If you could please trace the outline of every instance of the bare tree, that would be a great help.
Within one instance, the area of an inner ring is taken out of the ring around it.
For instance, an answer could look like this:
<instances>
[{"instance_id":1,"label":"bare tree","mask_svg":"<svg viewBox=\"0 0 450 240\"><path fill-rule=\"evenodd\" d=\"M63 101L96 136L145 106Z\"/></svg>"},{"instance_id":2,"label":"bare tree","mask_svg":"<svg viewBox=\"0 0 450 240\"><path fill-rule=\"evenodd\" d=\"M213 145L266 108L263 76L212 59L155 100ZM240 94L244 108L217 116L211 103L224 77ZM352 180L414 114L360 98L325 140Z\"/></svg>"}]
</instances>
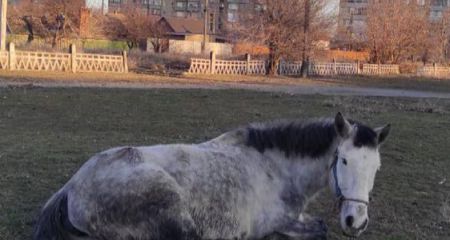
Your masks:
<instances>
[{"instance_id":1,"label":"bare tree","mask_svg":"<svg viewBox=\"0 0 450 240\"><path fill-rule=\"evenodd\" d=\"M139 42L143 41L155 36L159 36L161 33L161 29L157 25L158 17L148 14L148 12L132 3L124 5L122 11L124 15L123 22L124 27L126 31L125 38L127 41L128 47L131 49L137 46Z\"/></svg>"},{"instance_id":2,"label":"bare tree","mask_svg":"<svg viewBox=\"0 0 450 240\"><path fill-rule=\"evenodd\" d=\"M370 2L367 12L367 26L366 31L367 45L370 51L370 61L376 63L397 63L411 57L417 56L426 57L427 53L427 46L429 38L429 5L421 3L417 1L406 1L378 0Z\"/></svg>"},{"instance_id":3,"label":"bare tree","mask_svg":"<svg viewBox=\"0 0 450 240\"><path fill-rule=\"evenodd\" d=\"M330 17L325 14L324 9L325 0L286 0L281 2L273 0L253 0L252 3L256 10L244 11L239 14L239 23L233 26L233 30L237 30L238 37L242 40L266 45L270 49L268 72L270 74L276 74L277 67L281 58L290 59L302 59L305 69L318 40L328 38L329 30L332 24Z\"/></svg>"},{"instance_id":4,"label":"bare tree","mask_svg":"<svg viewBox=\"0 0 450 240\"><path fill-rule=\"evenodd\" d=\"M41 17L41 22L47 31L47 35L52 39L52 46L55 47L58 39L66 38L70 36L75 37L79 35L80 17L80 13L81 9L84 5L84 0L40 0L41 7L44 11L44 13Z\"/></svg>"},{"instance_id":5,"label":"bare tree","mask_svg":"<svg viewBox=\"0 0 450 240\"><path fill-rule=\"evenodd\" d=\"M57 40L71 36L77 36L79 31L80 11L81 7L84 6L84 0L20 0L15 7L15 15L14 17L23 21L24 27L28 34L28 42L33 41L36 35L50 40L53 47L56 47Z\"/></svg>"},{"instance_id":6,"label":"bare tree","mask_svg":"<svg viewBox=\"0 0 450 240\"><path fill-rule=\"evenodd\" d=\"M435 58L434 60L443 63L447 61L449 57L450 29L450 9L443 10L442 16L431 22L430 41L430 47L433 51Z\"/></svg>"},{"instance_id":7,"label":"bare tree","mask_svg":"<svg viewBox=\"0 0 450 240\"><path fill-rule=\"evenodd\" d=\"M33 7L33 0L22 0L15 4L10 4L9 7L8 22L15 26L15 27L22 28L27 32L28 38L29 43L33 41L35 37L36 30L36 26L37 22L34 22L36 16L40 15L39 7Z\"/></svg>"}]
</instances>

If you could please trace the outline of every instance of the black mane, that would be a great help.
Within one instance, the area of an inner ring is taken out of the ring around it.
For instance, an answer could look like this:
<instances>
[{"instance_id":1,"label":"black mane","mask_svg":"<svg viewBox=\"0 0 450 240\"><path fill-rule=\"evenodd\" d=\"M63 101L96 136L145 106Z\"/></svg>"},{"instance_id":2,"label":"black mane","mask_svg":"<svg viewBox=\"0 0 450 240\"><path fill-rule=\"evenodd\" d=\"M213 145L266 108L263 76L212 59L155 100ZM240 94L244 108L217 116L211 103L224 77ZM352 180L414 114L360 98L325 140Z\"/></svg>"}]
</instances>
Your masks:
<instances>
[{"instance_id":1,"label":"black mane","mask_svg":"<svg viewBox=\"0 0 450 240\"><path fill-rule=\"evenodd\" d=\"M291 121L274 123L257 125L251 125L246 128L247 132L246 145L254 148L262 153L269 149L277 149L285 153L287 157L292 156L296 156L316 158L322 156L327 153L337 137L334 121L329 120L327 121L304 122L296 121ZM361 146L373 147L377 147L377 135L373 129L355 121L349 120L352 125L356 126L357 130L353 141L356 147L363 147Z\"/></svg>"},{"instance_id":2,"label":"black mane","mask_svg":"<svg viewBox=\"0 0 450 240\"><path fill-rule=\"evenodd\" d=\"M304 122L293 121L289 122L269 124L264 126L250 126L246 129L248 133L245 145L256 148L260 153L268 149L277 149L285 153L287 157L292 156L299 155L303 157L307 156L314 158L322 156L328 151L337 135L333 122Z\"/></svg>"}]
</instances>

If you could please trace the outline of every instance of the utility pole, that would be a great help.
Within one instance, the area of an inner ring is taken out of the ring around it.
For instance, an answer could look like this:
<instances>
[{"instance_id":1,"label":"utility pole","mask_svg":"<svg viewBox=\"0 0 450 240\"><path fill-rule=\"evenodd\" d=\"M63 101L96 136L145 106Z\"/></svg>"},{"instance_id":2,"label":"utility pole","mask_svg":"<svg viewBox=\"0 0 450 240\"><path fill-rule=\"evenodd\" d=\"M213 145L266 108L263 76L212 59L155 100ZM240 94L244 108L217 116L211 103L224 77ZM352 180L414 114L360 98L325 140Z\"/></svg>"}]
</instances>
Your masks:
<instances>
[{"instance_id":1,"label":"utility pole","mask_svg":"<svg viewBox=\"0 0 450 240\"><path fill-rule=\"evenodd\" d=\"M309 40L310 20L311 3L310 1L312 0L305 0L304 11L305 11L304 16L304 24L303 29L304 37L303 41L302 58L301 74L302 78L303 78L307 77L308 73L309 63L309 45L308 47Z\"/></svg>"},{"instance_id":2,"label":"utility pole","mask_svg":"<svg viewBox=\"0 0 450 240\"><path fill-rule=\"evenodd\" d=\"M5 51L6 49L6 34L7 10L7 1L9 0L0 0L2 1L1 6L1 13L0 36L0 51Z\"/></svg>"},{"instance_id":3,"label":"utility pole","mask_svg":"<svg viewBox=\"0 0 450 240\"><path fill-rule=\"evenodd\" d=\"M102 0L101 9L102 16L103 15L107 14L105 12L105 5L104 1L106 0Z\"/></svg>"},{"instance_id":4,"label":"utility pole","mask_svg":"<svg viewBox=\"0 0 450 240\"><path fill-rule=\"evenodd\" d=\"M202 52L204 55L206 48L207 37L208 23L208 0L205 0L204 9L204 22L203 37L202 48Z\"/></svg>"}]
</instances>

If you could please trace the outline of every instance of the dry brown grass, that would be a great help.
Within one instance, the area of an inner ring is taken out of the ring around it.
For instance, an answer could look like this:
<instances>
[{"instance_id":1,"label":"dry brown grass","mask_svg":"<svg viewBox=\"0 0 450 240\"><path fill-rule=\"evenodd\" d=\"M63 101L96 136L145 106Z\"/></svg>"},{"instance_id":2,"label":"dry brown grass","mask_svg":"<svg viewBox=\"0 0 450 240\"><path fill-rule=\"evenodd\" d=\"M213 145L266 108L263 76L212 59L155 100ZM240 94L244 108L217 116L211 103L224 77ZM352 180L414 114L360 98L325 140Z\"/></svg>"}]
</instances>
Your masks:
<instances>
[{"instance_id":1,"label":"dry brown grass","mask_svg":"<svg viewBox=\"0 0 450 240\"><path fill-rule=\"evenodd\" d=\"M164 54L156 54L139 51L131 51L128 56L129 69L136 72L141 72L159 74L169 74L167 73L176 74L180 74L188 70L190 65L190 60L191 56L187 55L179 54L180 55L162 53Z\"/></svg>"},{"instance_id":2,"label":"dry brown grass","mask_svg":"<svg viewBox=\"0 0 450 240\"><path fill-rule=\"evenodd\" d=\"M322 87L345 87L380 88L376 91L383 91L383 88L409 90L440 92L446 93L450 92L450 80L441 80L411 77L368 77L364 76L346 77L310 78L305 79L279 76L257 76L235 75L202 75L184 74L180 66L176 66L177 62L164 59L144 60L153 62L152 68L147 69L139 68L127 74L91 73L76 73L76 74L60 72L30 72L6 71L0 70L0 84L4 85L13 84L46 83L57 83L60 87L66 83L73 85L87 83L94 85L105 86L109 84L117 85L138 84L144 86L148 84L216 84L234 85L241 84L253 84L281 87L297 86ZM426 102L421 106L415 108L427 111ZM438 108L433 108L433 111L441 112ZM158 61L162 62L159 64L154 64ZM166 70L170 67L170 71Z\"/></svg>"}]
</instances>

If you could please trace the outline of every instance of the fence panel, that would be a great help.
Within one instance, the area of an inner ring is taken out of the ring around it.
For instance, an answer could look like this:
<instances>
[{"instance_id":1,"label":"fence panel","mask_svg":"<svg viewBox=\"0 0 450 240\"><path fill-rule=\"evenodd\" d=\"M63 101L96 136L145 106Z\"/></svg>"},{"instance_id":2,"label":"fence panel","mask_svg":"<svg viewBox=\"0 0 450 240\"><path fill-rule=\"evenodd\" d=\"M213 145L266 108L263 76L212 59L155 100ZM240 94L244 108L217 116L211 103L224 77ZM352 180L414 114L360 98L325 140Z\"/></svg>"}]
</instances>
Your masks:
<instances>
[{"instance_id":1,"label":"fence panel","mask_svg":"<svg viewBox=\"0 0 450 240\"><path fill-rule=\"evenodd\" d=\"M33 52L17 51L16 50L15 55L16 62L10 64L14 64L16 70L33 71L68 71L71 69L70 58L70 54L60 53Z\"/></svg>"},{"instance_id":2,"label":"fence panel","mask_svg":"<svg viewBox=\"0 0 450 240\"><path fill-rule=\"evenodd\" d=\"M418 69L418 75L421 76L434 77L441 78L450 77L450 67L446 67L430 66L425 66Z\"/></svg>"},{"instance_id":3,"label":"fence panel","mask_svg":"<svg viewBox=\"0 0 450 240\"><path fill-rule=\"evenodd\" d=\"M332 65L333 64L325 63L311 63L309 67L308 72L311 75L318 75L322 76L333 75L334 73L334 69Z\"/></svg>"},{"instance_id":4,"label":"fence panel","mask_svg":"<svg viewBox=\"0 0 450 240\"><path fill-rule=\"evenodd\" d=\"M363 69L362 73L368 75L389 75L400 74L399 65L387 64L363 64Z\"/></svg>"},{"instance_id":5,"label":"fence panel","mask_svg":"<svg viewBox=\"0 0 450 240\"><path fill-rule=\"evenodd\" d=\"M255 60L251 60L253 61L249 61L248 68L248 74L255 75L265 75L266 73L266 63L265 61Z\"/></svg>"},{"instance_id":6,"label":"fence panel","mask_svg":"<svg viewBox=\"0 0 450 240\"><path fill-rule=\"evenodd\" d=\"M242 75L247 73L247 62L245 61L234 61L220 60L216 60L215 65L214 73L219 74L221 74Z\"/></svg>"},{"instance_id":7,"label":"fence panel","mask_svg":"<svg viewBox=\"0 0 450 240\"><path fill-rule=\"evenodd\" d=\"M199 59L195 58L191 59L191 65L188 72L196 74L232 74L237 75L242 74L266 74L267 61L255 60L250 60L250 56L247 56L247 61L229 60L216 60L214 52L209 59ZM365 74L370 75L381 75L400 74L399 65L395 65L363 64L363 69L360 70L360 63L334 63L310 63L308 69L308 74L314 76L351 75ZM278 74L290 76L301 74L302 62L289 62L281 61L277 70Z\"/></svg>"},{"instance_id":8,"label":"fence panel","mask_svg":"<svg viewBox=\"0 0 450 240\"><path fill-rule=\"evenodd\" d=\"M188 73L197 74L210 74L211 72L215 74L230 75L242 75L247 74L258 75L262 75L266 74L266 62L259 60L242 61L234 60L213 60L216 58L208 59L204 59L192 58L190 68Z\"/></svg>"},{"instance_id":9,"label":"fence panel","mask_svg":"<svg viewBox=\"0 0 450 240\"><path fill-rule=\"evenodd\" d=\"M359 68L357 63L311 63L307 72L311 75L327 76L332 75L355 75L359 73Z\"/></svg>"},{"instance_id":10,"label":"fence panel","mask_svg":"<svg viewBox=\"0 0 450 240\"><path fill-rule=\"evenodd\" d=\"M190 68L188 72L190 73L197 74L208 74L210 73L211 61L208 59L202 59L192 58Z\"/></svg>"},{"instance_id":11,"label":"fence panel","mask_svg":"<svg viewBox=\"0 0 450 240\"><path fill-rule=\"evenodd\" d=\"M285 75L290 76L295 75L299 75L301 74L301 70L302 62L289 62L281 61L279 65L279 69L278 73L281 75Z\"/></svg>"},{"instance_id":12,"label":"fence panel","mask_svg":"<svg viewBox=\"0 0 450 240\"><path fill-rule=\"evenodd\" d=\"M336 63L336 70L337 74L342 75L354 75L359 74L359 64L357 63Z\"/></svg>"},{"instance_id":13,"label":"fence panel","mask_svg":"<svg viewBox=\"0 0 450 240\"><path fill-rule=\"evenodd\" d=\"M5 70L8 68L9 55L8 52L4 51L0 51L0 69Z\"/></svg>"},{"instance_id":14,"label":"fence panel","mask_svg":"<svg viewBox=\"0 0 450 240\"><path fill-rule=\"evenodd\" d=\"M124 69L123 58L122 56L110 55L90 54L80 53L76 53L76 72L112 72L121 73L125 71Z\"/></svg>"}]
</instances>

